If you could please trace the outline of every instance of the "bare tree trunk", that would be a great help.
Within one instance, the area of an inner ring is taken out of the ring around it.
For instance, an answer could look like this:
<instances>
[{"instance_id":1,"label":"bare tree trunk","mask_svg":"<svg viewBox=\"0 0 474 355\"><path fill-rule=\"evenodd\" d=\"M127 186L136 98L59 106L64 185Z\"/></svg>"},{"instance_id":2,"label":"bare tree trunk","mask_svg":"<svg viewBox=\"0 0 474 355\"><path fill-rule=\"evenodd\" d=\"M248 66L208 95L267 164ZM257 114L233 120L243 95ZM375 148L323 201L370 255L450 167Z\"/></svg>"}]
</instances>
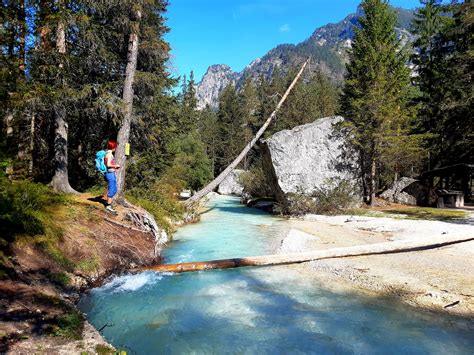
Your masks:
<instances>
[{"instance_id":1,"label":"bare tree trunk","mask_svg":"<svg viewBox=\"0 0 474 355\"><path fill-rule=\"evenodd\" d=\"M33 161L34 154L33 156L34 150L34 145L35 125L35 115L33 112L31 115L30 135L30 148L28 172L29 176L33 176L34 160Z\"/></svg>"},{"instance_id":2,"label":"bare tree trunk","mask_svg":"<svg viewBox=\"0 0 474 355\"><path fill-rule=\"evenodd\" d=\"M51 30L48 24L47 19L50 13L50 6L47 0L40 0L39 9L39 14L41 26L38 30L39 34L39 38L38 43L39 47L43 50L46 50L50 48L50 44L48 36Z\"/></svg>"},{"instance_id":3,"label":"bare tree trunk","mask_svg":"<svg viewBox=\"0 0 474 355\"><path fill-rule=\"evenodd\" d=\"M122 125L119 131L117 139L118 145L116 153L116 158L121 167L117 172L117 200L121 203L124 199L124 193L125 181L126 165L125 146L129 141L132 117L134 92L133 87L137 63L139 38L138 36L141 16L140 10L136 10L134 22L132 25L129 41L127 58L127 62L123 92L123 118Z\"/></svg>"},{"instance_id":4,"label":"bare tree trunk","mask_svg":"<svg viewBox=\"0 0 474 355\"><path fill-rule=\"evenodd\" d=\"M54 175L51 182L53 189L59 192L70 193L78 193L70 185L68 177L68 139L67 124L65 119L66 115L66 110L62 104L63 103L57 103L55 110L55 128L54 151L55 156L54 161L55 165L54 170ZM56 40L56 45L58 52L63 56L66 52L65 29L64 21L60 20L57 27ZM60 75L63 76L63 65L62 58L58 66L59 66L61 72ZM63 3L61 0L60 2L61 6Z\"/></svg>"},{"instance_id":5,"label":"bare tree trunk","mask_svg":"<svg viewBox=\"0 0 474 355\"><path fill-rule=\"evenodd\" d=\"M198 201L216 188L235 168L242 160L256 143L263 134L285 101L292 89L295 85L300 77L309 61L309 58L302 66L300 70L292 82L279 102L276 108L268 118L263 125L259 130L254 137L245 147L242 151L233 162L212 181L206 186L190 198L185 201L185 205L189 207L190 206Z\"/></svg>"},{"instance_id":6,"label":"bare tree trunk","mask_svg":"<svg viewBox=\"0 0 474 355\"><path fill-rule=\"evenodd\" d=\"M369 183L370 199L370 206L375 206L375 187L376 167L376 162L374 158L372 158L371 164L370 179Z\"/></svg>"},{"instance_id":7,"label":"bare tree trunk","mask_svg":"<svg viewBox=\"0 0 474 355\"><path fill-rule=\"evenodd\" d=\"M66 110L62 107L57 107L55 110L55 128L54 151L55 172L51 184L55 191L67 193L78 193L69 185L68 174L68 163L67 144L68 140L67 129L68 129L66 121L65 122Z\"/></svg>"},{"instance_id":8,"label":"bare tree trunk","mask_svg":"<svg viewBox=\"0 0 474 355\"><path fill-rule=\"evenodd\" d=\"M474 236L438 236L438 237L377 243L355 246L334 248L297 253L269 255L261 256L238 258L174 264L168 264L143 267L142 270L150 270L158 272L186 272L213 269L218 269L233 268L245 266L258 266L281 265L306 262L316 260L356 256L386 254L406 252L437 248L442 246L474 240Z\"/></svg>"},{"instance_id":9,"label":"bare tree trunk","mask_svg":"<svg viewBox=\"0 0 474 355\"><path fill-rule=\"evenodd\" d=\"M18 13L19 31L19 39L18 37L19 42L18 47L19 45L18 54L18 66L21 73L24 74L25 70L25 56L26 34L26 23L25 4L25 0L20 0L19 3Z\"/></svg>"}]
</instances>

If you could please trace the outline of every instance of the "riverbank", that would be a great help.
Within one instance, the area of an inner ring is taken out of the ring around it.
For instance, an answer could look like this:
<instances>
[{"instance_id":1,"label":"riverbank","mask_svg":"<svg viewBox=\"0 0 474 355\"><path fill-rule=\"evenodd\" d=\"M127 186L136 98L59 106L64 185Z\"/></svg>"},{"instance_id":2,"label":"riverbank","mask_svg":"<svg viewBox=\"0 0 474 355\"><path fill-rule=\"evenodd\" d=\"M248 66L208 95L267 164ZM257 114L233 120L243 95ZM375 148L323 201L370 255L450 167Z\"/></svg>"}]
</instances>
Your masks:
<instances>
[{"instance_id":1,"label":"riverbank","mask_svg":"<svg viewBox=\"0 0 474 355\"><path fill-rule=\"evenodd\" d=\"M314 277L328 285L346 283L361 289L373 291L376 295L394 297L414 306L474 320L474 241L433 249L406 253L365 256L320 260L293 267L308 277ZM283 253L308 251L400 240L414 239L445 235L456 236L474 235L474 226L467 223L462 224L436 221L350 216L330 216L308 215L301 219L294 219L289 221L292 229L286 237L281 240L279 252Z\"/></svg>"},{"instance_id":2,"label":"riverbank","mask_svg":"<svg viewBox=\"0 0 474 355\"><path fill-rule=\"evenodd\" d=\"M119 216L111 216L105 212L101 203L91 195L83 194L55 207L55 211L50 211L59 235L55 242L43 242L37 238L19 237L13 248L11 255L2 264L3 277L0 286L0 352L14 354L43 352L65 354L88 352L89 353L111 353L114 349L103 338L97 330L88 323L77 309L76 304L82 292L99 285L110 275L122 273L134 267L152 264L158 262L155 237L152 233L141 230L132 222L124 219L125 209L119 208ZM134 208L138 213L141 208Z\"/></svg>"}]
</instances>

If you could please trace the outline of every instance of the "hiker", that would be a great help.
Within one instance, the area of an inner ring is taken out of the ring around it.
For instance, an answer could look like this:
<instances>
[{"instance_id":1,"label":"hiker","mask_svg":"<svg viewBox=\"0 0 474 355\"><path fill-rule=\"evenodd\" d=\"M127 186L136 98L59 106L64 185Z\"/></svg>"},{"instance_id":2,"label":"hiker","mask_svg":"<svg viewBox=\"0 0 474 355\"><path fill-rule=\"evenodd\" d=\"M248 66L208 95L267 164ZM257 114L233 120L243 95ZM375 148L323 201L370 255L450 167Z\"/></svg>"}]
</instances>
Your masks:
<instances>
[{"instance_id":1,"label":"hiker","mask_svg":"<svg viewBox=\"0 0 474 355\"><path fill-rule=\"evenodd\" d=\"M105 165L107 170L104 175L104 177L107 182L107 188L103 197L107 199L107 203L105 209L110 213L117 214L116 210L111 205L114 197L117 191L116 180L116 176L115 171L119 169L120 165L116 164L114 153L118 144L115 140L109 140L107 144L107 148L106 153L104 160Z\"/></svg>"}]
</instances>

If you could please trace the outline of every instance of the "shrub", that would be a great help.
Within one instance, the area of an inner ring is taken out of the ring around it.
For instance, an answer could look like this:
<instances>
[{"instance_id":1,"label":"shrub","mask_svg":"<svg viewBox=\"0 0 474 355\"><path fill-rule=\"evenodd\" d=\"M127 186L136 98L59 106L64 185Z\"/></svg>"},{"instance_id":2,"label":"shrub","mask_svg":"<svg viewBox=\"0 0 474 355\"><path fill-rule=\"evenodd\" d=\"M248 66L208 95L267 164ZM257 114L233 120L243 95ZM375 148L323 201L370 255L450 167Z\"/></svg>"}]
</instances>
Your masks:
<instances>
[{"instance_id":1,"label":"shrub","mask_svg":"<svg viewBox=\"0 0 474 355\"><path fill-rule=\"evenodd\" d=\"M244 193L246 193L253 197L268 197L272 195L271 189L267 184L261 162L257 161L249 170L242 173L239 177L239 181L244 189Z\"/></svg>"},{"instance_id":2,"label":"shrub","mask_svg":"<svg viewBox=\"0 0 474 355\"><path fill-rule=\"evenodd\" d=\"M10 182L7 178L0 178L0 238L3 238L2 244L7 245L13 241L15 236L21 234L29 236L47 235L51 237L58 237L61 233L61 229L53 223L49 210L55 206L67 203L67 196L54 193L51 189L44 185L27 181Z\"/></svg>"},{"instance_id":3,"label":"shrub","mask_svg":"<svg viewBox=\"0 0 474 355\"><path fill-rule=\"evenodd\" d=\"M82 316L78 311L72 310L72 311L62 316L57 319L57 325L54 326L51 333L53 336L57 336L64 337L69 339L78 340L82 338L82 332L84 325L84 320Z\"/></svg>"},{"instance_id":4,"label":"shrub","mask_svg":"<svg viewBox=\"0 0 474 355\"><path fill-rule=\"evenodd\" d=\"M176 199L177 187L169 181L162 179L157 181L154 185L149 188L132 188L127 194L127 198L133 203L142 207L152 214L159 226L164 228L170 235L173 229L172 221L180 220L183 216L185 209L183 205Z\"/></svg>"},{"instance_id":5,"label":"shrub","mask_svg":"<svg viewBox=\"0 0 474 355\"><path fill-rule=\"evenodd\" d=\"M352 208L356 203L356 199L354 195L354 186L346 180L337 180L333 179L328 181L324 186L313 191L309 196L302 193L291 193L287 194L287 203L283 205L281 204L277 205L275 210L278 213L299 216L310 213L317 214L336 214L348 208Z\"/></svg>"}]
</instances>

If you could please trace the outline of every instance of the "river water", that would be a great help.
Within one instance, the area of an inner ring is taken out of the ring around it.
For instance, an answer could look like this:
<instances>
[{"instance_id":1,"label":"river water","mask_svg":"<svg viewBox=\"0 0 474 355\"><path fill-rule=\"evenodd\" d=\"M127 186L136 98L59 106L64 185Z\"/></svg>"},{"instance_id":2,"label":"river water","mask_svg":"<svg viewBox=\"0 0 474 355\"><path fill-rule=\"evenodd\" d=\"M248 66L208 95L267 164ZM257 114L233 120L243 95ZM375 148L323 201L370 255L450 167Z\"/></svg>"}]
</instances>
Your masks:
<instances>
[{"instance_id":1,"label":"river water","mask_svg":"<svg viewBox=\"0 0 474 355\"><path fill-rule=\"evenodd\" d=\"M81 300L79 306L93 325L98 329L107 325L101 332L111 344L131 354L301 354L305 353L414 354L424 353L443 354L474 354L474 335L472 331L440 315L421 311L393 301L358 292L337 292L291 268L279 266L275 267L206 271L180 274L158 274L150 272L116 277L102 287L93 290ZM259 255L271 253L288 229L284 221L257 210L241 206L235 197L216 197L208 203L210 210L203 215L200 223L186 226L179 230L164 254L165 262L170 263Z\"/></svg>"}]
</instances>

